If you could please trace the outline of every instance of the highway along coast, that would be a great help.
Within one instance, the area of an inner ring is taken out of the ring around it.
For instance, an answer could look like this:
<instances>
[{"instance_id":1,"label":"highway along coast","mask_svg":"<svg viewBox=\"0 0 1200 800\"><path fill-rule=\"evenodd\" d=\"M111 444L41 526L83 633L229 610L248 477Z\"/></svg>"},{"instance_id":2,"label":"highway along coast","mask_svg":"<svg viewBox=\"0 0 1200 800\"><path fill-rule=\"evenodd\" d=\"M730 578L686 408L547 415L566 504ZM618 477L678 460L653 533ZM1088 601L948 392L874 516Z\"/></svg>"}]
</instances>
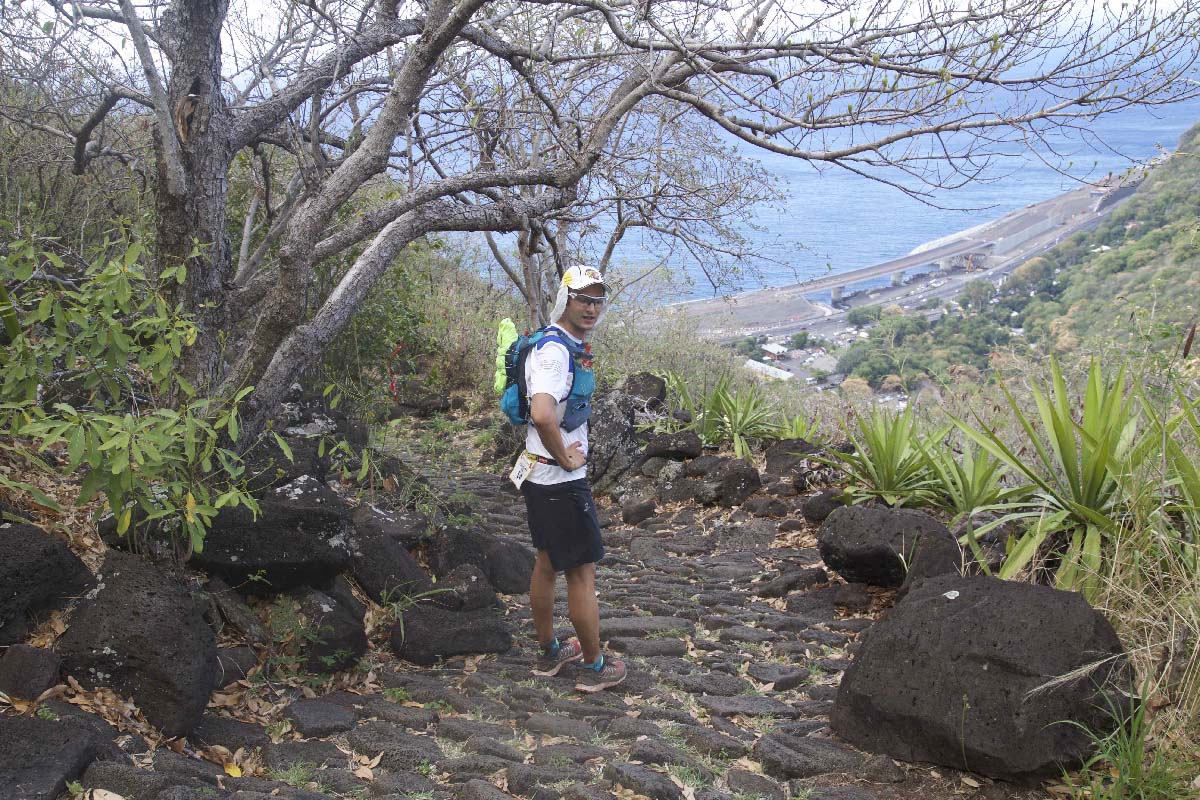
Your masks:
<instances>
[{"instance_id":1,"label":"highway along coast","mask_svg":"<svg viewBox=\"0 0 1200 800\"><path fill-rule=\"evenodd\" d=\"M801 330L831 340L846 328L845 312L858 305L898 304L910 311L932 298L955 299L967 281L984 278L999 285L1012 270L1075 232L1092 228L1133 193L1141 173L1118 182L1082 186L1045 201L1036 203L989 222L926 244L903 257L860 268L834 272L802 283L758 289L727 297L678 303L671 308L695 319L701 336L718 341L730 341L746 336L786 337ZM880 279L891 279L880 287Z\"/></svg>"}]
</instances>

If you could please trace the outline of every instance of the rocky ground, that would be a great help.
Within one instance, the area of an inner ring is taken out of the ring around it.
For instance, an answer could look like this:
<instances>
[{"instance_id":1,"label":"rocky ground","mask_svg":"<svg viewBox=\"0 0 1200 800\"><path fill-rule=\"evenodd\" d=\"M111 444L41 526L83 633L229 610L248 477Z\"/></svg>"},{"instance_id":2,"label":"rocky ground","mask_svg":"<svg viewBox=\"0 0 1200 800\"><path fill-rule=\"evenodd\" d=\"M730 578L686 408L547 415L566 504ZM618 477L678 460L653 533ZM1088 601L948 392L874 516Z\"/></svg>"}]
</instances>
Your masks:
<instances>
[{"instance_id":1,"label":"rocky ground","mask_svg":"<svg viewBox=\"0 0 1200 800\"><path fill-rule=\"evenodd\" d=\"M0 720L0 748L17 760L24 748L44 747L44 722L71 717L100 736L89 740L100 754L74 787L95 791L95 800L132 800L382 798L655 798L853 800L1047 797L1047 790L1022 788L976 775L863 753L837 739L828 724L841 673L848 667L859 636L893 600L894 592L843 582L825 569L815 545L815 527L800 514L804 497L766 498L733 510L682 503L662 507L642 522L626 523L619 507L601 502L607 554L598 571L605 648L629 664L629 678L617 688L593 696L576 693L570 670L549 679L529 675L535 652L527 596L501 595L505 624L514 635L512 648L502 654L458 656L423 668L399 660L375 646L355 676L308 684L301 680L267 686L252 674L214 694L200 722L187 737L154 747L61 700L49 699L34 715ZM421 463L430 486L457 509L458 523L483 524L502 537L527 543L522 500L501 477L407 451L408 463ZM77 738L65 736L55 757L65 764L85 757ZM434 429L426 447L446 453L447 436ZM564 603L559 604L563 635L569 635Z\"/></svg>"}]
</instances>

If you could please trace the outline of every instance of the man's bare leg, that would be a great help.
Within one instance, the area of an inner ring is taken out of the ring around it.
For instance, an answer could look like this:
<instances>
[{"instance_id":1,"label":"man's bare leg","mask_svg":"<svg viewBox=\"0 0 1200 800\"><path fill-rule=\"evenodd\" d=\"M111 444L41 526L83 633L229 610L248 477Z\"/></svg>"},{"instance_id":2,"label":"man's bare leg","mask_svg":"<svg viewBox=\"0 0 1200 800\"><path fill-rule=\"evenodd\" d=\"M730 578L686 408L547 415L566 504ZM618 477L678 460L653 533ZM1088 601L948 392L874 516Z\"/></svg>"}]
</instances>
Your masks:
<instances>
[{"instance_id":1,"label":"man's bare leg","mask_svg":"<svg viewBox=\"0 0 1200 800\"><path fill-rule=\"evenodd\" d=\"M537 553L531 579L529 594L534 625L539 644L543 649L550 644L554 637L554 621L553 617L555 593L556 574L546 551L540 549Z\"/></svg>"},{"instance_id":2,"label":"man's bare leg","mask_svg":"<svg viewBox=\"0 0 1200 800\"><path fill-rule=\"evenodd\" d=\"M583 659L587 664L596 662L600 654L600 627L598 603L595 592L595 565L589 563L565 571L567 586L567 597L569 616L583 650Z\"/></svg>"}]
</instances>

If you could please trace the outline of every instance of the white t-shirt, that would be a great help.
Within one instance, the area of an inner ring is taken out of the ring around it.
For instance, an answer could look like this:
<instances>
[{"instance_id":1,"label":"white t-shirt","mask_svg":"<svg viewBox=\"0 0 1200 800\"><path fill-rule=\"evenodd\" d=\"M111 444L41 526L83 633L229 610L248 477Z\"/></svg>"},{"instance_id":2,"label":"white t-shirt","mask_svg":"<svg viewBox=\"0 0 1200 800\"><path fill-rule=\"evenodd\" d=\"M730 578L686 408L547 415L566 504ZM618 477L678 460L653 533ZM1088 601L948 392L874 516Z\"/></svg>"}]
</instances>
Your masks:
<instances>
[{"instance_id":1,"label":"white t-shirt","mask_svg":"<svg viewBox=\"0 0 1200 800\"><path fill-rule=\"evenodd\" d=\"M557 414L560 422L565 412L566 400L573 383L573 375L570 370L570 354L565 346L555 341L551 340L538 343L529 353L526 360L525 373L529 398L537 394L548 394L558 400ZM527 480L540 485L546 485L586 478L586 464L573 471L568 471L558 466L537 463L533 467ZM581 451L586 455L588 448L588 426L585 422L575 429L569 432L558 427L564 446L568 447L575 442L582 442ZM554 458L543 444L535 426L531 423L527 426L526 449L531 453L549 458ZM581 345L581 341L560 328L554 327L559 335Z\"/></svg>"}]
</instances>

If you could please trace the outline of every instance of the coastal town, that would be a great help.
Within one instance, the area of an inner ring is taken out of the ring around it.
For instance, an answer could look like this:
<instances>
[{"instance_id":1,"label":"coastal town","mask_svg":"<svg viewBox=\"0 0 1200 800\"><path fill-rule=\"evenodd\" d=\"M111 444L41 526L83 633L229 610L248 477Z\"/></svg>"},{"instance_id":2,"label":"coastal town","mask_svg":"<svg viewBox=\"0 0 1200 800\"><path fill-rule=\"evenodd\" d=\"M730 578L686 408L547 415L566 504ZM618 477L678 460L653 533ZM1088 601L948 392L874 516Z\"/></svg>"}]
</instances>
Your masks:
<instances>
[{"instance_id":1,"label":"coastal town","mask_svg":"<svg viewBox=\"0 0 1200 800\"><path fill-rule=\"evenodd\" d=\"M959 313L954 302L969 282L982 280L999 289L1013 270L1075 233L1093 228L1128 197L1157 159L1141 170L1078 187L1051 199L1005 215L993 221L921 246L902 258L789 286L756 290L725 298L681 303L675 308L695 319L703 336L730 344L747 356L744 367L769 379L803 382L817 390L836 389L847 376L837 371L838 351L868 337L867 324L855 324L853 310L870 306L893 307L908 315L921 315L930 323L945 314ZM904 406L908 398L900 389L878 395L877 401ZM880 279L890 276L888 285L879 286ZM1018 327L1010 332L1018 336L1023 333Z\"/></svg>"}]
</instances>

